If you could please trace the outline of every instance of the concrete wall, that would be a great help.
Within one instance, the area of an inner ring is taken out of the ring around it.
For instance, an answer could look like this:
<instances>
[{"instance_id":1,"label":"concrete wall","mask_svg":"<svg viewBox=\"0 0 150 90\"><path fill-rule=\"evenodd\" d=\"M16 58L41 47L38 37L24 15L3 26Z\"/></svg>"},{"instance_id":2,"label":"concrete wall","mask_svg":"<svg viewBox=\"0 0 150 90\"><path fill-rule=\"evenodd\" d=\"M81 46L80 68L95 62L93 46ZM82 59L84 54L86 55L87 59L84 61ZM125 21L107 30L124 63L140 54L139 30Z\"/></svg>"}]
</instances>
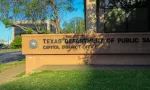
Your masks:
<instances>
[{"instance_id":1,"label":"concrete wall","mask_svg":"<svg viewBox=\"0 0 150 90\"><path fill-rule=\"evenodd\" d=\"M83 34L85 35L77 34L57 34L46 35L48 34L40 35L37 34L33 35L23 35L22 38L22 45L23 43L22 52L25 56L26 54L26 72L29 73L33 70L40 67L44 65L82 65L86 63L97 65L150 65L150 34L140 33L141 34L129 33L131 34L126 33L122 34L121 33L119 34ZM94 39L90 42L82 43L68 43L67 39L68 40L78 40L87 39ZM31 48L31 41L35 41L33 42L36 43L37 47L33 48ZM94 40L95 39L99 39L98 42L93 42ZM102 43L101 39L103 39Z\"/></svg>"}]
</instances>

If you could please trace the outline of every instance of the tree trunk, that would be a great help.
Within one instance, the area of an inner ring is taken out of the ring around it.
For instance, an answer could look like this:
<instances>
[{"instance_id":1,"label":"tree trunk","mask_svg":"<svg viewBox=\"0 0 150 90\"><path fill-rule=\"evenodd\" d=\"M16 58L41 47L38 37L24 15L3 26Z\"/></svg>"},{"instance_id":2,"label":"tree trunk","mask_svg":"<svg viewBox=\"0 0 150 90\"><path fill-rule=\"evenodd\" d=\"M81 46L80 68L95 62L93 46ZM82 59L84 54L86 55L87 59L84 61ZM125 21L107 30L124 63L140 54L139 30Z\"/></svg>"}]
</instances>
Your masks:
<instances>
[{"instance_id":1,"label":"tree trunk","mask_svg":"<svg viewBox=\"0 0 150 90\"><path fill-rule=\"evenodd\" d=\"M56 33L60 33L61 29L60 31L60 22L59 21L57 8L56 3L52 0L50 0L49 3L51 4L52 8L54 11L54 19L56 26Z\"/></svg>"},{"instance_id":2,"label":"tree trunk","mask_svg":"<svg viewBox=\"0 0 150 90\"><path fill-rule=\"evenodd\" d=\"M56 33L61 33L60 27L60 23L58 18L55 18L56 30L57 30Z\"/></svg>"}]
</instances>

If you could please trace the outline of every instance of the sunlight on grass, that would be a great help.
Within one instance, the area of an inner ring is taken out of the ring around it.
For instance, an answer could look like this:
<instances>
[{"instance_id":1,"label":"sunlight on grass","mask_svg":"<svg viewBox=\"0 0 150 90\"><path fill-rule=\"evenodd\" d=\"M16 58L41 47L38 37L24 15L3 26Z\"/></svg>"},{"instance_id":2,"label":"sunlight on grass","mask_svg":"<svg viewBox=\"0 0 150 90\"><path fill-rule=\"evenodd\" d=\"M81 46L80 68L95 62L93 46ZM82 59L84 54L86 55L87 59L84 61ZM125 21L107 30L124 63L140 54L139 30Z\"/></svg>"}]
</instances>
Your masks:
<instances>
[{"instance_id":1,"label":"sunlight on grass","mask_svg":"<svg viewBox=\"0 0 150 90\"><path fill-rule=\"evenodd\" d=\"M4 64L0 64L0 73L6 70L17 66L25 63L25 60L18 60L20 61L16 61Z\"/></svg>"}]
</instances>

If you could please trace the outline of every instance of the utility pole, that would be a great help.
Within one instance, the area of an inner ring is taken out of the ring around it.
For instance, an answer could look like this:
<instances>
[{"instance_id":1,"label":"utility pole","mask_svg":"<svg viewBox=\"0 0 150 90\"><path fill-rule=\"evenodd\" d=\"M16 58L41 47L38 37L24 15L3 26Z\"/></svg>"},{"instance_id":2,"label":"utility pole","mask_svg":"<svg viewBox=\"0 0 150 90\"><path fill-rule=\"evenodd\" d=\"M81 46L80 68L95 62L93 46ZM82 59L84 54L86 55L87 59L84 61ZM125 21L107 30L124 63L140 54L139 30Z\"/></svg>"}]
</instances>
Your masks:
<instances>
[{"instance_id":1,"label":"utility pole","mask_svg":"<svg viewBox=\"0 0 150 90\"><path fill-rule=\"evenodd\" d=\"M79 17L79 30L80 28L79 32L81 33L81 19Z\"/></svg>"},{"instance_id":2,"label":"utility pole","mask_svg":"<svg viewBox=\"0 0 150 90\"><path fill-rule=\"evenodd\" d=\"M8 37L8 46L9 44L9 35Z\"/></svg>"},{"instance_id":3,"label":"utility pole","mask_svg":"<svg viewBox=\"0 0 150 90\"><path fill-rule=\"evenodd\" d=\"M75 34L76 32L76 19L75 21Z\"/></svg>"}]
</instances>

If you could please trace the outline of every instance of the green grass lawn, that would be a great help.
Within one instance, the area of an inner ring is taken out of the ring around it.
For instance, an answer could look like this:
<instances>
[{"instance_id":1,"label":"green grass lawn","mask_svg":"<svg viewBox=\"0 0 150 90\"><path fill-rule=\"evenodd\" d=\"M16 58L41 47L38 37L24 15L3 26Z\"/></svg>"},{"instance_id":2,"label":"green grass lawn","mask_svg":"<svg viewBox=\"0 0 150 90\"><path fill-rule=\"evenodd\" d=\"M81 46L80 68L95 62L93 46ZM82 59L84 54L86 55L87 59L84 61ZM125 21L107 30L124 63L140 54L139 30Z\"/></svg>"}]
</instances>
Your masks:
<instances>
[{"instance_id":1,"label":"green grass lawn","mask_svg":"<svg viewBox=\"0 0 150 90\"><path fill-rule=\"evenodd\" d=\"M8 49L4 50L0 49L0 53L11 52L17 51L21 51L21 49Z\"/></svg>"},{"instance_id":2,"label":"green grass lawn","mask_svg":"<svg viewBox=\"0 0 150 90\"><path fill-rule=\"evenodd\" d=\"M92 70L79 70L65 71L61 70L59 71L45 71L38 73L33 73L32 75L25 77L22 78L15 81L4 84L0 86L0 90L150 90L150 70L143 70L137 71L139 70L120 71L110 71Z\"/></svg>"},{"instance_id":3,"label":"green grass lawn","mask_svg":"<svg viewBox=\"0 0 150 90\"><path fill-rule=\"evenodd\" d=\"M25 75L25 72L22 72L18 74L14 77L21 77Z\"/></svg>"},{"instance_id":4,"label":"green grass lawn","mask_svg":"<svg viewBox=\"0 0 150 90\"><path fill-rule=\"evenodd\" d=\"M0 62L0 73L6 70L17 66L25 63L25 60L18 60L20 61L16 61L8 63L2 64Z\"/></svg>"}]
</instances>

